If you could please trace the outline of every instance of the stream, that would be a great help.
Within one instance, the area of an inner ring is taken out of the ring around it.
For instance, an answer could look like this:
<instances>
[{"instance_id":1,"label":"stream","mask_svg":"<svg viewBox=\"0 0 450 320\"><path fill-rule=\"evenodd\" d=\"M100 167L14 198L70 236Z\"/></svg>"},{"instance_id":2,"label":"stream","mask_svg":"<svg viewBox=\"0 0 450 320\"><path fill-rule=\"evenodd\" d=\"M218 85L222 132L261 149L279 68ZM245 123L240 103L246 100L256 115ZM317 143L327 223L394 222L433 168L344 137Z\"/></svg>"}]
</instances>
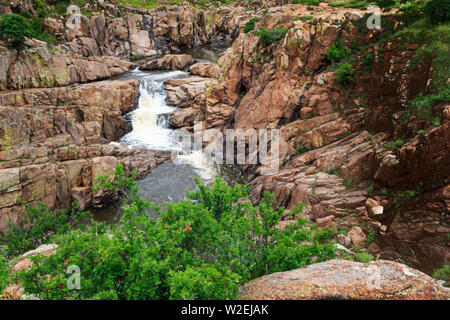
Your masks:
<instances>
[{"instance_id":1,"label":"stream","mask_svg":"<svg viewBox=\"0 0 450 320\"><path fill-rule=\"evenodd\" d=\"M245 181L237 166L219 165L200 151L185 154L175 138L175 130L169 128L169 116L178 108L168 105L165 101L167 95L164 89L164 81L168 79L177 79L189 77L190 73L182 71L145 71L136 69L119 76L117 80L136 79L140 80L138 107L126 116L131 121L133 129L119 141L114 143L124 144L130 148L142 148L151 150L178 151L181 163L166 162L160 165L145 178L137 181L142 197L157 204L161 204L169 202L177 202L185 198L186 190L193 190L196 186L193 178L199 178L206 184L213 182L218 175L229 185L241 184ZM94 210L95 220L115 224L119 222L121 214L120 203L105 208ZM220 52L225 47L209 47L190 49L186 51L199 61L210 61L217 62Z\"/></svg>"}]
</instances>

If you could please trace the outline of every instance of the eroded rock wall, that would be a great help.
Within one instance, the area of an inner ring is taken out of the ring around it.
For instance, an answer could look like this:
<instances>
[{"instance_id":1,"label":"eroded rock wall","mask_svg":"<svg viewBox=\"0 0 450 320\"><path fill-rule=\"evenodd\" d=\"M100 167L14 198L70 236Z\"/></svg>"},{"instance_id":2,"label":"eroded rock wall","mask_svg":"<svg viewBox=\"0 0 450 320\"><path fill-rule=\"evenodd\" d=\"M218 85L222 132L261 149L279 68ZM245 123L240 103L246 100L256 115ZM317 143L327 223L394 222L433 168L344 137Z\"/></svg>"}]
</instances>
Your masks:
<instances>
[{"instance_id":1,"label":"eroded rock wall","mask_svg":"<svg viewBox=\"0 0 450 320\"><path fill-rule=\"evenodd\" d=\"M395 41L380 41L384 30L361 31L356 23L365 12L354 10L330 8L326 4L312 10L302 5L291 5L271 9L270 13L261 16L255 27L263 26L268 29L287 28L285 36L273 44L263 45L255 32L241 33L219 61L221 71L218 84L209 89L207 96L206 128L267 129L280 128L280 170L276 174L268 176L261 175L261 165L242 165L243 169L252 187L253 200L258 202L266 191L274 192L276 204L291 208L300 201L309 204L304 214L315 221L327 219L348 230L357 225L362 225L366 233L374 229L383 241L368 247L369 251L389 259L407 258L417 265L440 266L450 258L449 244L447 235L450 230L448 216L448 192L450 168L450 146L448 106L440 105L435 108L442 122L436 127L429 122L411 118L406 125L400 120L407 105L419 92L428 93L433 70L427 62L414 69L408 66L418 46ZM352 65L355 69L354 79L347 88L337 82L337 66L327 59L326 53L338 39L342 39L347 48L368 47L352 56ZM374 196L384 207L383 213L376 218L368 213L367 200ZM395 148L393 142L401 138L403 143ZM412 205L409 195L416 196L421 193ZM369 64L365 58L368 53L372 58ZM424 134L415 134L420 128Z\"/></svg>"},{"instance_id":2,"label":"eroded rock wall","mask_svg":"<svg viewBox=\"0 0 450 320\"><path fill-rule=\"evenodd\" d=\"M114 195L91 193L92 183L98 176L112 173L119 162L123 163L127 171L136 170L140 178L144 177L161 162L167 159L168 155L110 144L131 130L130 124L122 117L134 108L138 96L139 80L127 80L125 81L105 81L75 86L43 89L29 89L0 93L0 233L4 233L7 228L9 218L16 223L21 223L20 216L24 208L17 202L32 203L39 200L47 204L49 208L69 208L73 200L78 200L82 208L101 205L114 197Z\"/></svg>"}]
</instances>

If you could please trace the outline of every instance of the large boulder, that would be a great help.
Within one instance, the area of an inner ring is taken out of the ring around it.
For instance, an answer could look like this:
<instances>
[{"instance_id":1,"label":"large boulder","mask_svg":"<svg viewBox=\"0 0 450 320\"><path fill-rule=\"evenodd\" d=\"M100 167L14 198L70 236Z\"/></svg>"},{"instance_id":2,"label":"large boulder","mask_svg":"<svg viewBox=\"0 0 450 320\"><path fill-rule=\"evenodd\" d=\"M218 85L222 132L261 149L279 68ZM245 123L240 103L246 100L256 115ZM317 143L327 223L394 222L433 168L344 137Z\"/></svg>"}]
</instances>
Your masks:
<instances>
[{"instance_id":1,"label":"large boulder","mask_svg":"<svg viewBox=\"0 0 450 320\"><path fill-rule=\"evenodd\" d=\"M362 263L343 260L332 260L325 262L311 265L303 268L285 272L276 273L259 278L242 287L238 299L265 300L319 300L323 299L380 300L384 299L393 300L448 300L450 296L450 290L442 286L435 280L423 273L400 263L382 260L366 263Z\"/></svg>"},{"instance_id":2,"label":"large boulder","mask_svg":"<svg viewBox=\"0 0 450 320\"><path fill-rule=\"evenodd\" d=\"M218 64L205 62L200 62L191 66L190 69L191 74L196 75L203 77L214 78L218 78L221 72L220 67Z\"/></svg>"},{"instance_id":3,"label":"large boulder","mask_svg":"<svg viewBox=\"0 0 450 320\"><path fill-rule=\"evenodd\" d=\"M193 57L189 55L185 54L178 55L174 54L168 54L161 58L151 60L140 65L141 69L148 70L182 70L193 63L194 61Z\"/></svg>"}]
</instances>

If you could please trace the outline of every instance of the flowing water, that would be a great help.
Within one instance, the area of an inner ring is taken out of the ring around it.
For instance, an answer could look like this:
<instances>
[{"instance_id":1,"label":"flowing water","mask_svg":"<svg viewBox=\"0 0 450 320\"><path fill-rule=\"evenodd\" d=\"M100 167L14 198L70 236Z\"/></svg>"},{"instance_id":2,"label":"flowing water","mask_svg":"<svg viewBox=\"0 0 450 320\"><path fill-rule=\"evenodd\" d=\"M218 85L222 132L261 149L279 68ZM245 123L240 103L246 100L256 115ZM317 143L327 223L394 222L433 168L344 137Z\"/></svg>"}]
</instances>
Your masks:
<instances>
[{"instance_id":1,"label":"flowing water","mask_svg":"<svg viewBox=\"0 0 450 320\"><path fill-rule=\"evenodd\" d=\"M184 78L188 77L190 73L179 71L170 71L166 72L158 71L147 72L136 69L121 76L117 79L136 79L140 80L138 107L126 117L131 121L133 129L118 142L131 148L135 147L153 150L165 150L175 151L180 154L178 157L181 163L167 162L160 165L147 177L138 181L142 197L156 203L175 202L184 199L186 191L195 189L194 177L198 177L205 183L211 183L218 176L222 177L228 184L232 185L245 182L239 170L233 166L218 165L201 151L185 152L175 138L175 131L169 128L169 114L176 110L176 107L168 106L165 101L166 95L163 82L167 79ZM120 204L95 211L96 220L116 223L120 220Z\"/></svg>"}]
</instances>

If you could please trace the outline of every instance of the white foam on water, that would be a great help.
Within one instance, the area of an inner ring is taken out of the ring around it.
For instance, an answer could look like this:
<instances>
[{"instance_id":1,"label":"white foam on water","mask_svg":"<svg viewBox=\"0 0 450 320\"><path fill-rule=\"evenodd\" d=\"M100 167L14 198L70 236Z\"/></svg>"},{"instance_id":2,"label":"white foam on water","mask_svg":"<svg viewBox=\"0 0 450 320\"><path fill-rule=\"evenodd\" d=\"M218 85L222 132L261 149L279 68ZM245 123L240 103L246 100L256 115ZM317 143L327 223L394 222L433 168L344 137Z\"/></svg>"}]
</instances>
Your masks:
<instances>
[{"instance_id":1,"label":"white foam on water","mask_svg":"<svg viewBox=\"0 0 450 320\"><path fill-rule=\"evenodd\" d=\"M192 166L202 179L207 180L213 180L218 173L216 166L213 160L205 153L200 150L193 152L189 154L182 154L177 157L184 163L189 164Z\"/></svg>"},{"instance_id":2,"label":"white foam on water","mask_svg":"<svg viewBox=\"0 0 450 320\"><path fill-rule=\"evenodd\" d=\"M141 77L140 91L140 95L137 109L130 114L133 130L122 138L121 142L132 147L143 147L154 150L174 150L183 153L177 157L183 162L193 166L197 174L204 180L212 180L218 173L216 167L212 159L201 151L196 151L191 153L183 152L179 143L173 138L174 130L168 128L168 121L161 121L160 115L168 115L177 109L167 105L165 101L166 95L164 88L164 80L175 77L181 76L187 74L181 71L175 71L149 74L138 69L136 69L130 72L136 76Z\"/></svg>"}]
</instances>

